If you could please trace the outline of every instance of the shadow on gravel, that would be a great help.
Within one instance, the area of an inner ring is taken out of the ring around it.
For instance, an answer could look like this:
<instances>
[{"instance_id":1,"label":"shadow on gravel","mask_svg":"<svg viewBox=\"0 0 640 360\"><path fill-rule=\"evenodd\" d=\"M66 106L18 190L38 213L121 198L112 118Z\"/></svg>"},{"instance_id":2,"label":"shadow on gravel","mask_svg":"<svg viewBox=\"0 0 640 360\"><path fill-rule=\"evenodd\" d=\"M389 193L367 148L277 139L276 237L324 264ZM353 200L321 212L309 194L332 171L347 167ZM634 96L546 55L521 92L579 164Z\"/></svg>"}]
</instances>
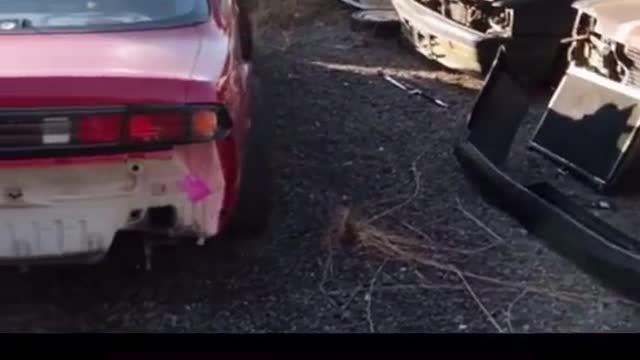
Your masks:
<instances>
[{"instance_id":1,"label":"shadow on gravel","mask_svg":"<svg viewBox=\"0 0 640 360\"><path fill-rule=\"evenodd\" d=\"M79 330L100 331L121 330L134 331L139 326L140 330L158 331L164 329L162 325L150 329L144 324L125 324L120 317L130 316L129 311L140 311L139 305L150 304L154 307L182 308L191 304L202 302L214 304L226 301L230 281L245 263L239 254L226 246L211 244L204 248L186 247L159 249L154 253L153 272L133 269L132 254L138 255L141 249L131 246L115 249L130 251L110 255L103 263L93 266L79 266L34 267L28 273L20 273L16 270L6 268L0 269L0 278L4 290L0 296L0 331L74 331ZM163 312L155 313L156 321L162 321Z\"/></svg>"}]
</instances>

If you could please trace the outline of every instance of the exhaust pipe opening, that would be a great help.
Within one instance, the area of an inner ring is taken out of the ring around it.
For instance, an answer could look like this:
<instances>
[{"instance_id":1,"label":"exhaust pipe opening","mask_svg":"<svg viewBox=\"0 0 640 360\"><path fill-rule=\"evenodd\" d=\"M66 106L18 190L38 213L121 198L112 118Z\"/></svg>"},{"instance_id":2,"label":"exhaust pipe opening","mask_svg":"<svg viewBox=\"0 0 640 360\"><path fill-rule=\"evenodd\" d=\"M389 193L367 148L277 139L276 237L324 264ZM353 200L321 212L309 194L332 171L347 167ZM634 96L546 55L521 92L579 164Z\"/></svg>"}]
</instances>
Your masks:
<instances>
[{"instance_id":1,"label":"exhaust pipe opening","mask_svg":"<svg viewBox=\"0 0 640 360\"><path fill-rule=\"evenodd\" d=\"M147 209L147 218L149 226L155 229L169 229L173 228L177 226L177 220L178 216L176 208L173 206L164 206L162 207L155 207Z\"/></svg>"}]
</instances>

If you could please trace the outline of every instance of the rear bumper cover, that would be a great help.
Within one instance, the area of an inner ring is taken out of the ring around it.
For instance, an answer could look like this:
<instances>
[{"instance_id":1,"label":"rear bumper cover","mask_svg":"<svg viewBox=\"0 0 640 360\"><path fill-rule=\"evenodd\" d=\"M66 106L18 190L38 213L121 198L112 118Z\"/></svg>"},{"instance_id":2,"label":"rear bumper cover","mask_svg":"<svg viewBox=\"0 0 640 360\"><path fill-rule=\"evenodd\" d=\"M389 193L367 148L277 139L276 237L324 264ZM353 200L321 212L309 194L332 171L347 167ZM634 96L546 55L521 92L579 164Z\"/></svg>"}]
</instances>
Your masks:
<instances>
[{"instance_id":1,"label":"rear bumper cover","mask_svg":"<svg viewBox=\"0 0 640 360\"><path fill-rule=\"evenodd\" d=\"M470 135L455 148L455 154L468 177L487 201L513 216L531 233L544 240L552 248L604 283L634 298L640 297L640 252L639 241L626 235L575 204L561 193L546 183L538 183L527 185L519 183L500 168L507 158L510 147L522 118L518 112L513 112L511 117L500 116L499 120L506 120L509 124L495 122L491 114L479 112L481 108L491 108L491 102L501 98L494 92L498 90L505 91L505 87L498 85L505 73L502 51L498 57L485 88L478 98L475 111L470 118L469 125ZM519 89L511 87L510 93L517 96ZM490 132L493 137L489 142L486 137ZM504 151L496 152L496 145Z\"/></svg>"},{"instance_id":2,"label":"rear bumper cover","mask_svg":"<svg viewBox=\"0 0 640 360\"><path fill-rule=\"evenodd\" d=\"M69 263L96 263L112 248L116 234L124 230L139 233L156 233L208 237L218 234L225 184L220 165L211 143L177 147L174 151L92 158L57 159L60 163L35 160L30 163L0 163L0 202L0 265L62 264ZM210 154L208 161L197 162L194 153L201 154L208 150ZM153 216L166 207L173 209L172 216Z\"/></svg>"}]
</instances>

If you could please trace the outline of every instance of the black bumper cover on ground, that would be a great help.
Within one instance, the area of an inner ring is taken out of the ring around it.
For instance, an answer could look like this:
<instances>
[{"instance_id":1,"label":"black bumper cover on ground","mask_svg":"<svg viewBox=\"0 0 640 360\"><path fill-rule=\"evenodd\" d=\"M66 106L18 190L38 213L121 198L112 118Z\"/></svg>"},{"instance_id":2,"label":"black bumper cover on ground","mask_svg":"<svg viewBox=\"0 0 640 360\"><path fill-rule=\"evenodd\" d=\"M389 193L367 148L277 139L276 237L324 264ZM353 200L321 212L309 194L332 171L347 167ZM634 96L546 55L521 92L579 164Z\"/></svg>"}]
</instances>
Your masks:
<instances>
[{"instance_id":1,"label":"black bumper cover on ground","mask_svg":"<svg viewBox=\"0 0 640 360\"><path fill-rule=\"evenodd\" d=\"M513 140L527 107L523 101L526 97L507 75L504 51L500 51L485 87L479 97L468 124L470 136L456 147L455 154L470 180L474 183L487 201L505 211L519 221L529 232L542 239L552 248L607 285L634 299L640 299L640 242L619 231L579 206L547 183L524 185L517 182L499 168L506 160ZM492 108L491 112L483 110Z\"/></svg>"}]
</instances>

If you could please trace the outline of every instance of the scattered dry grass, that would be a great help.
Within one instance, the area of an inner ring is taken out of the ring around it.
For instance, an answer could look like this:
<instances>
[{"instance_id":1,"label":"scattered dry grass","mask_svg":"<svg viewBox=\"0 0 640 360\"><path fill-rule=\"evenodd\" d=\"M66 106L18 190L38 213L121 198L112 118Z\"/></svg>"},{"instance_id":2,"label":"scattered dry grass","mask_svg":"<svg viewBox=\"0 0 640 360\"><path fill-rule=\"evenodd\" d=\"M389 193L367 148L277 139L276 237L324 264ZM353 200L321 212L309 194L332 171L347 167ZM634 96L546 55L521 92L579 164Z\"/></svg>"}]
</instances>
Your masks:
<instances>
[{"instance_id":1,"label":"scattered dry grass","mask_svg":"<svg viewBox=\"0 0 640 360\"><path fill-rule=\"evenodd\" d=\"M322 291L328 298L336 291L327 291L324 286L327 281L333 274L333 258L337 250L347 246L355 248L356 252L365 256L381 258L383 263L370 281L366 298L368 302L367 307L370 330L375 332L375 325L370 313L371 293L377 290L376 283L384 265L390 262L399 262L436 270L453 275L459 280L454 283L434 285L426 281L412 286L396 285L400 288L406 288L436 290L453 290L464 291L471 297L490 324L499 332L514 331L511 322L511 314L516 303L523 298L524 294L537 294L562 301L580 304L590 301L596 301L602 303L622 303L636 307L640 305L635 302L615 296L611 297L604 297L588 294L562 291L529 283L505 280L463 270L454 265L441 260L444 254L474 254L487 249L477 250L454 249L439 247L431 238L416 238L396 234L383 228L383 225L375 225L367 218L350 208L340 208L337 212L330 230L324 240L324 245L328 252L321 286ZM494 286L520 292L504 311L507 321L506 326L501 325L488 309L470 283L470 279L479 284Z\"/></svg>"}]
</instances>

